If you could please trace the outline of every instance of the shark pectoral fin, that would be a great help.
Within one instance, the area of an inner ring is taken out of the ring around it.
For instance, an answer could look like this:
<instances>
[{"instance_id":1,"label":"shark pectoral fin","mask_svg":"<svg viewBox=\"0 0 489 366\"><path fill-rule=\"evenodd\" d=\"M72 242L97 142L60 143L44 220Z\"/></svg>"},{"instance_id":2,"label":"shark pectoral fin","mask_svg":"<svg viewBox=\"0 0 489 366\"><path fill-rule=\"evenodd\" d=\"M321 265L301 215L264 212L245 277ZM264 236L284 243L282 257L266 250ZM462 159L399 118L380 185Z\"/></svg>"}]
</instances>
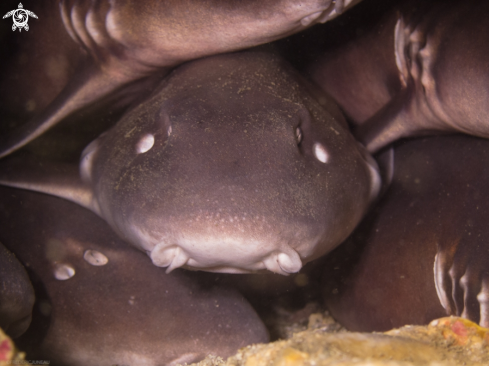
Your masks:
<instances>
[{"instance_id":1,"label":"shark pectoral fin","mask_svg":"<svg viewBox=\"0 0 489 366\"><path fill-rule=\"evenodd\" d=\"M43 161L31 155L25 155L21 156L9 157L0 161L0 185L34 191L44 193L66 199L76 203L100 215L100 211L90 186L82 181L79 175L78 166L73 164L59 163Z\"/></svg>"},{"instance_id":2,"label":"shark pectoral fin","mask_svg":"<svg viewBox=\"0 0 489 366\"><path fill-rule=\"evenodd\" d=\"M433 45L428 45L426 37L426 24L421 24L415 27L406 23L400 15L395 28L395 41L394 48L397 68L401 86L400 89L390 102L357 129L356 136L366 147L370 153L374 153L398 139L405 137L426 135L436 133L448 133L453 132L453 128L446 125L450 118L445 112L436 96L436 87L434 77L431 71L432 64Z\"/></svg>"},{"instance_id":3,"label":"shark pectoral fin","mask_svg":"<svg viewBox=\"0 0 489 366\"><path fill-rule=\"evenodd\" d=\"M423 65L419 65L417 61L419 51L424 43L422 30L413 30L405 22L400 14L395 27L394 53L401 87L392 100L367 121L357 128L356 136L365 146L370 153L374 153L398 139L409 136L425 134L429 129L424 126L433 124L427 124L423 121L435 119L426 100L425 89L421 81Z\"/></svg>"},{"instance_id":4,"label":"shark pectoral fin","mask_svg":"<svg viewBox=\"0 0 489 366\"><path fill-rule=\"evenodd\" d=\"M357 128L354 132L355 137L364 144L368 151L372 154L400 138L410 136L416 129L416 125L412 123L412 113L411 104L413 92L409 86L402 89L390 102L373 116Z\"/></svg>"},{"instance_id":5,"label":"shark pectoral fin","mask_svg":"<svg viewBox=\"0 0 489 366\"><path fill-rule=\"evenodd\" d=\"M102 70L90 60L86 60L75 75L53 101L39 114L13 131L0 136L0 158L4 157L17 150L36 138L74 112L83 108L93 103L116 89L127 81L108 74Z\"/></svg>"}]
</instances>

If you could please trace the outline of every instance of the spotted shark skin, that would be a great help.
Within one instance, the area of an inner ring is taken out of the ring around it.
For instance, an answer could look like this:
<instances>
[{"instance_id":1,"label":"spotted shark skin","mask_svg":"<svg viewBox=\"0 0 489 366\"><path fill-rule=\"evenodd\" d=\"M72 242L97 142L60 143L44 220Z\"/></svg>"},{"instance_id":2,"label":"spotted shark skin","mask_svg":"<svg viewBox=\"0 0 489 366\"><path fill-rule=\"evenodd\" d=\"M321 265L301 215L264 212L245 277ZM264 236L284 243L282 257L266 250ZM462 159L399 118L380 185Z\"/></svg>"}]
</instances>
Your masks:
<instances>
[{"instance_id":1,"label":"spotted shark skin","mask_svg":"<svg viewBox=\"0 0 489 366\"><path fill-rule=\"evenodd\" d=\"M180 267L216 272L247 273L266 269L280 274L297 273L303 264L321 256L340 244L359 222L380 190L380 179L376 163L350 133L343 116L330 98L304 79L279 57L263 52L243 52L210 57L185 64L164 79L152 96L129 112L111 129L87 146L82 156L79 175L77 166L51 165L17 157L5 159L0 163L0 184L39 191L70 199L97 213L125 240L149 254L155 264L171 270Z\"/></svg>"},{"instance_id":2,"label":"spotted shark skin","mask_svg":"<svg viewBox=\"0 0 489 366\"><path fill-rule=\"evenodd\" d=\"M215 0L203 3L197 0L182 1L176 0L157 1L151 0L138 1L132 0L105 1L61 0L59 4L60 20L70 37L85 50L86 56L65 86L49 105L25 123L7 134L0 136L0 157L6 156L34 139L74 112L90 105L133 81L156 74L164 75L172 68L186 61L215 54L243 49L272 41L300 31L318 22L324 22L335 17L361 0L275 0L264 2L253 1L245 3L227 0Z\"/></svg>"},{"instance_id":3,"label":"spotted shark skin","mask_svg":"<svg viewBox=\"0 0 489 366\"><path fill-rule=\"evenodd\" d=\"M146 255L128 245L115 235L105 222L92 213L71 202L48 195L10 188L0 187L0 239L29 270L37 296L31 327L15 342L32 359L50 360L52 364L72 365L119 364L155 365L197 362L209 354L227 357L246 345L268 341L268 332L248 302L234 289L221 285L214 275L179 270L169 274L154 266Z\"/></svg>"}]
</instances>

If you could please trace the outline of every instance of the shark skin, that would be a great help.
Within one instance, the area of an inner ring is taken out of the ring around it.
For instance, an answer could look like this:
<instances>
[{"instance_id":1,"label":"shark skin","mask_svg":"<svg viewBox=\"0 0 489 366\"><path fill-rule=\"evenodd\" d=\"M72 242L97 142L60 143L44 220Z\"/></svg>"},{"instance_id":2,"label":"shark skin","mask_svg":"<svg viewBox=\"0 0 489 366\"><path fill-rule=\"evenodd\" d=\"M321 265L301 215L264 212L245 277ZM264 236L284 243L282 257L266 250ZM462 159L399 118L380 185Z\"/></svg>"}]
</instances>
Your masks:
<instances>
[{"instance_id":1,"label":"shark skin","mask_svg":"<svg viewBox=\"0 0 489 366\"><path fill-rule=\"evenodd\" d=\"M302 265L329 252L348 236L364 215L379 192L381 181L376 162L352 136L340 111L328 96L306 80L279 57L264 52L243 52L216 56L190 62L173 71L146 100L125 114L116 125L87 146L82 155L79 168L75 165L51 163L18 155L0 161L0 184L48 193L74 201L98 214L126 241L149 254L155 265L172 269L179 267L217 272L244 273L267 270L285 275L298 272Z\"/></svg>"},{"instance_id":2,"label":"shark skin","mask_svg":"<svg viewBox=\"0 0 489 366\"><path fill-rule=\"evenodd\" d=\"M4 157L25 145L70 115L116 92L129 83L154 75L163 75L176 66L184 62L206 56L248 48L273 41L305 29L319 22L324 22L335 17L360 1L358 0L281 0L240 2L231 0L214 0L209 2L170 0L162 1L146 0L142 1L128 0L108 1L60 0L58 17L49 14L50 21L63 24L65 31L85 52L85 57L74 57L78 62L77 70L72 73L64 87L49 104L24 123L0 137L0 157ZM48 38L65 39L62 35L54 33ZM52 1L46 1L47 6L56 4ZM38 43L46 43L43 38ZM39 47L40 53L45 52Z\"/></svg>"},{"instance_id":3,"label":"shark skin","mask_svg":"<svg viewBox=\"0 0 489 366\"><path fill-rule=\"evenodd\" d=\"M488 82L486 69L489 58L485 45L488 41L486 19L489 13L489 5L482 1L438 1L426 2L409 0L402 1L385 15L376 25L361 35L331 49L326 50L305 68L312 79L336 100L355 128L354 134L366 147L369 152L374 153L401 138L432 134L463 133L485 138L489 138L489 127L487 109L489 102Z\"/></svg>"},{"instance_id":4,"label":"shark skin","mask_svg":"<svg viewBox=\"0 0 489 366\"><path fill-rule=\"evenodd\" d=\"M485 327L489 327L489 275L488 271L489 249L487 242L487 223L489 212L486 184L488 176L489 144L487 140L461 135L428 137L399 143L395 146L394 172L392 181L386 193L346 242L328 256L322 264L323 271L322 288L324 302L331 313L339 322L352 331L384 331L410 324L426 325L435 319L449 315L464 317Z\"/></svg>"},{"instance_id":5,"label":"shark skin","mask_svg":"<svg viewBox=\"0 0 489 366\"><path fill-rule=\"evenodd\" d=\"M221 285L214 275L179 270L169 274L151 264L149 258L117 237L105 222L89 211L75 204L53 196L22 190L0 187L0 239L28 270L36 293L33 320L29 328L16 342L29 358L48 360L55 364L72 365L117 364L155 365L197 362L209 354L227 358L246 345L268 341L268 332L249 303L234 289Z\"/></svg>"}]
</instances>

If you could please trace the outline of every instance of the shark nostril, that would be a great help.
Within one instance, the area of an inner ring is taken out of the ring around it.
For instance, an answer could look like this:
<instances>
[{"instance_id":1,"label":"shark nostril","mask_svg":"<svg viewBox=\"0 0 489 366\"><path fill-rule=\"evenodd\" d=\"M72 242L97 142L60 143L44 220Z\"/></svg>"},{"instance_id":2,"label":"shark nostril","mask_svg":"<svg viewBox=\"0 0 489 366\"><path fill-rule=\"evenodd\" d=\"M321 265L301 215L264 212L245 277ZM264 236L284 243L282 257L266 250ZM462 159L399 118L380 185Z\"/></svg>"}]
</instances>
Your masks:
<instances>
[{"instance_id":1,"label":"shark nostril","mask_svg":"<svg viewBox=\"0 0 489 366\"><path fill-rule=\"evenodd\" d=\"M161 244L159 244L150 252L150 256L154 264L159 267L166 267L170 265L175 255L176 246L172 246L168 247Z\"/></svg>"},{"instance_id":2,"label":"shark nostril","mask_svg":"<svg viewBox=\"0 0 489 366\"><path fill-rule=\"evenodd\" d=\"M323 163L327 163L329 159L329 155L327 151L323 145L319 143L315 143L313 147L313 151L314 155L319 161Z\"/></svg>"},{"instance_id":3,"label":"shark nostril","mask_svg":"<svg viewBox=\"0 0 489 366\"><path fill-rule=\"evenodd\" d=\"M136 150L138 154L144 153L148 151L153 147L154 143L154 136L151 134L145 134L139 141L136 146Z\"/></svg>"},{"instance_id":4,"label":"shark nostril","mask_svg":"<svg viewBox=\"0 0 489 366\"><path fill-rule=\"evenodd\" d=\"M298 253L294 250L290 250L286 253L282 252L278 253L274 253L268 256L263 262L265 268L272 272L280 274L285 275L298 272L302 267L302 262Z\"/></svg>"},{"instance_id":5,"label":"shark nostril","mask_svg":"<svg viewBox=\"0 0 489 366\"><path fill-rule=\"evenodd\" d=\"M169 273L175 269L181 267L187 263L189 259L189 257L185 251L181 248L177 246L172 246L168 247L163 244L160 244L155 247L151 253L150 256L153 262L156 266L163 267L167 267L166 273Z\"/></svg>"},{"instance_id":6,"label":"shark nostril","mask_svg":"<svg viewBox=\"0 0 489 366\"><path fill-rule=\"evenodd\" d=\"M289 273L295 273L299 271L302 267L302 263L298 254L294 251L292 255L289 255L285 253L281 253L277 256L277 260L280 267L284 272Z\"/></svg>"}]
</instances>

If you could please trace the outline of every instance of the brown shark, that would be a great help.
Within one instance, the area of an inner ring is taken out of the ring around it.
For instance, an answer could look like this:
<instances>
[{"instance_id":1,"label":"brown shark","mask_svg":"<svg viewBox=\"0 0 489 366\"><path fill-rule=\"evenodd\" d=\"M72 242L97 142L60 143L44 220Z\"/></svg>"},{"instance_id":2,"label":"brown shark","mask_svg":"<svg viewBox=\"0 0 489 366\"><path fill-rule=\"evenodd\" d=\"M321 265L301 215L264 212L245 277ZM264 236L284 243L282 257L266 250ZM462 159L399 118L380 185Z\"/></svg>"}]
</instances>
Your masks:
<instances>
[{"instance_id":1,"label":"brown shark","mask_svg":"<svg viewBox=\"0 0 489 366\"><path fill-rule=\"evenodd\" d=\"M273 0L264 2L256 1L243 2L226 0L216 0L204 2L197 0L182 1L178 0L155 1L151 0L138 1L132 0L100 1L63 0L59 2L60 19L66 31L86 52L86 57L63 89L48 106L30 120L11 132L0 137L0 157L5 156L23 146L72 113L89 105L115 91L127 83L158 73L163 74L182 62L210 55L247 48L275 40L302 30L318 22L323 22L335 17L345 9L356 4L360 0ZM52 34L55 39L60 37L56 34Z\"/></svg>"},{"instance_id":2,"label":"brown shark","mask_svg":"<svg viewBox=\"0 0 489 366\"><path fill-rule=\"evenodd\" d=\"M314 80L337 101L352 123L358 126L356 135L372 153L400 138L435 133L461 132L485 138L489 137L489 125L486 111L489 104L489 90L487 86L487 65L489 60L486 46L489 40L486 20L489 13L489 3L482 1L404 1L388 14L372 29L337 47L327 50L314 62L309 65L309 72Z\"/></svg>"},{"instance_id":3,"label":"brown shark","mask_svg":"<svg viewBox=\"0 0 489 366\"><path fill-rule=\"evenodd\" d=\"M489 326L489 246L488 242L489 198L487 190L489 155L489 143L485 140L461 135L457 136L440 136L405 142L395 147L394 174L392 182L384 197L349 239L330 255L324 264L323 291L326 304L334 317L349 329L357 331L383 331L409 324L427 324L431 321L447 314L465 317L484 326Z\"/></svg>"},{"instance_id":4,"label":"brown shark","mask_svg":"<svg viewBox=\"0 0 489 366\"><path fill-rule=\"evenodd\" d=\"M81 180L76 166L49 167L47 163L29 162L21 157L6 158L0 165L0 184L39 191L70 199L97 213L124 239L150 255L154 264L172 269L182 267L219 272L243 273L265 269L282 274L298 272L303 264L329 252L346 238L361 219L379 190L380 180L376 163L350 133L343 116L330 98L304 79L279 57L259 52L245 52L205 58L183 65L163 80L153 95L126 114L116 125L85 148L80 165Z\"/></svg>"},{"instance_id":5,"label":"brown shark","mask_svg":"<svg viewBox=\"0 0 489 366\"><path fill-rule=\"evenodd\" d=\"M73 365L117 364L122 365L170 365L198 361L210 354L227 357L248 344L268 341L267 331L251 306L234 290L224 287L214 280L215 275L179 271L166 275L162 269L151 265L148 257L126 244L96 215L68 201L51 196L27 191L0 187L0 239L29 270L37 295L33 321L28 331L17 340L19 347L25 351L29 359L50 360L52 364ZM1 277L2 282L10 284L19 279L11 277Z\"/></svg>"}]
</instances>

